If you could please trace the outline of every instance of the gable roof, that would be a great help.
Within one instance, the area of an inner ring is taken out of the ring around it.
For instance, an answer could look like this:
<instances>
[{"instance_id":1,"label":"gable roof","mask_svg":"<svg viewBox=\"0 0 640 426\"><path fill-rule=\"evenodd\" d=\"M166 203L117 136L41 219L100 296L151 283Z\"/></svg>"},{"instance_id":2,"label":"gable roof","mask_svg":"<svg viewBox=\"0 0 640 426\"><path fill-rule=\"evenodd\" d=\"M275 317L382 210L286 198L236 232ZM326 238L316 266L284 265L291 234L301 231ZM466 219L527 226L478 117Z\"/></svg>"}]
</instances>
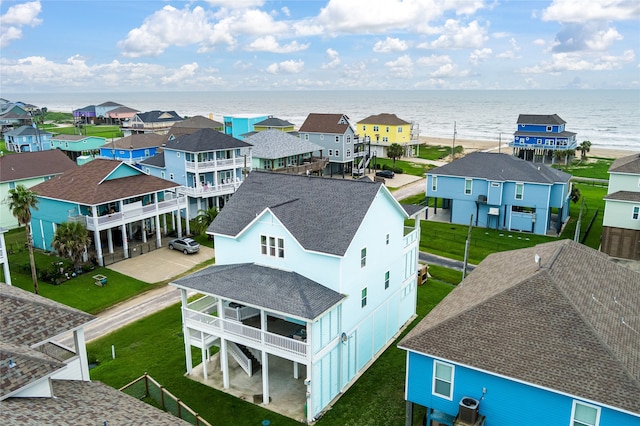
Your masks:
<instances>
[{"instance_id":1,"label":"gable roof","mask_svg":"<svg viewBox=\"0 0 640 426\"><path fill-rule=\"evenodd\" d=\"M214 120L205 117L200 115L197 115L183 120L173 125L171 129L178 128L201 129L207 128L214 129L219 128L223 128L224 124Z\"/></svg>"},{"instance_id":2,"label":"gable roof","mask_svg":"<svg viewBox=\"0 0 640 426\"><path fill-rule=\"evenodd\" d=\"M640 153L634 153L634 154L616 159L611 165L608 172L611 173L619 173L640 174Z\"/></svg>"},{"instance_id":3,"label":"gable roof","mask_svg":"<svg viewBox=\"0 0 640 426\"><path fill-rule=\"evenodd\" d=\"M570 181L571 175L562 171L544 165L532 163L508 154L480 152L474 152L452 162L429 171L428 175L441 175L476 178L498 181L530 182L547 184L564 183Z\"/></svg>"},{"instance_id":4,"label":"gable roof","mask_svg":"<svg viewBox=\"0 0 640 426\"><path fill-rule=\"evenodd\" d=\"M141 165L154 166L152 167L164 168L165 166L165 160L164 153L165 152L162 151L158 152L153 156L146 159L138 163ZM161 150L161 148L158 149Z\"/></svg>"},{"instance_id":5,"label":"gable roof","mask_svg":"<svg viewBox=\"0 0 640 426\"><path fill-rule=\"evenodd\" d=\"M632 202L640 202L640 191L626 191L622 190L614 193L608 194L604 197L604 200L627 201Z\"/></svg>"},{"instance_id":6,"label":"gable roof","mask_svg":"<svg viewBox=\"0 0 640 426\"><path fill-rule=\"evenodd\" d=\"M310 320L314 320L342 300L345 296L297 273L248 263L248 264L214 265L173 282L173 284L257 307L264 307L285 314Z\"/></svg>"},{"instance_id":7,"label":"gable roof","mask_svg":"<svg viewBox=\"0 0 640 426\"><path fill-rule=\"evenodd\" d=\"M607 255L569 240L562 240L524 249L490 255L400 342L400 347L551 389L640 414L640 337L640 274L610 260ZM534 260L535 254L541 256L539 265Z\"/></svg>"},{"instance_id":8,"label":"gable roof","mask_svg":"<svg viewBox=\"0 0 640 426\"><path fill-rule=\"evenodd\" d=\"M16 129L11 130L5 133L6 135L15 136L28 136L47 135L51 135L52 133L39 129L37 129L30 125L23 125Z\"/></svg>"},{"instance_id":9,"label":"gable roof","mask_svg":"<svg viewBox=\"0 0 640 426\"><path fill-rule=\"evenodd\" d=\"M410 123L397 117L395 114L387 113L380 113L382 114L372 115L363 119L358 122L358 124L365 124L388 125L406 125L410 124Z\"/></svg>"},{"instance_id":10,"label":"gable roof","mask_svg":"<svg viewBox=\"0 0 640 426\"><path fill-rule=\"evenodd\" d=\"M0 317L0 351L1 357L0 366L0 400L32 382L48 376L65 365L61 361L34 348L63 333L71 331L93 320L93 316L78 310L10 285L0 283L0 312L4 312ZM8 366L10 358L17 364L14 371Z\"/></svg>"},{"instance_id":11,"label":"gable roof","mask_svg":"<svg viewBox=\"0 0 640 426\"><path fill-rule=\"evenodd\" d=\"M306 250L316 251L340 256L344 255L382 185L381 183L367 180L348 180L252 171L208 228L207 232L235 237L268 208Z\"/></svg>"},{"instance_id":12,"label":"gable roof","mask_svg":"<svg viewBox=\"0 0 640 426\"><path fill-rule=\"evenodd\" d=\"M305 120L298 132L319 133L344 134L350 126L347 115L341 114L332 114L310 113Z\"/></svg>"},{"instance_id":13,"label":"gable roof","mask_svg":"<svg viewBox=\"0 0 640 426\"><path fill-rule=\"evenodd\" d=\"M246 138L245 141L253 145L252 154L252 158L272 159L276 159L318 151L324 148L320 146L276 129L269 129L263 131L257 132Z\"/></svg>"},{"instance_id":14,"label":"gable roof","mask_svg":"<svg viewBox=\"0 0 640 426\"><path fill-rule=\"evenodd\" d=\"M121 107L124 105L111 101L106 101L106 102L99 104L98 107Z\"/></svg>"},{"instance_id":15,"label":"gable roof","mask_svg":"<svg viewBox=\"0 0 640 426\"><path fill-rule=\"evenodd\" d=\"M209 152L219 150L239 148L250 147L251 145L245 142L231 136L209 128L205 128L189 134L182 135L172 140L166 141L165 149L170 149L187 152Z\"/></svg>"},{"instance_id":16,"label":"gable roof","mask_svg":"<svg viewBox=\"0 0 640 426\"><path fill-rule=\"evenodd\" d=\"M121 106L108 111L106 112L107 116L109 116L113 114L130 113L136 113L140 111L126 106Z\"/></svg>"},{"instance_id":17,"label":"gable roof","mask_svg":"<svg viewBox=\"0 0 640 426\"><path fill-rule=\"evenodd\" d=\"M550 115L522 114L520 114L518 117L517 124L523 124L546 125L560 125L567 123L556 114Z\"/></svg>"},{"instance_id":18,"label":"gable roof","mask_svg":"<svg viewBox=\"0 0 640 426\"><path fill-rule=\"evenodd\" d=\"M153 147L157 147L161 146L164 139L164 135L153 133L142 133L138 134L133 134L113 141L105 144L102 148L111 148L128 150L133 149Z\"/></svg>"},{"instance_id":19,"label":"gable roof","mask_svg":"<svg viewBox=\"0 0 640 426\"><path fill-rule=\"evenodd\" d=\"M0 156L0 182L9 182L38 177L42 177L60 174L68 170L75 169L78 165L60 150L50 150L44 151L26 152Z\"/></svg>"},{"instance_id":20,"label":"gable roof","mask_svg":"<svg viewBox=\"0 0 640 426\"><path fill-rule=\"evenodd\" d=\"M31 190L44 197L89 205L97 205L112 201L174 188L181 185L163 179L145 174L134 167L119 161L97 158L77 168L32 187ZM114 179L107 179L118 167L129 167L137 172L137 175Z\"/></svg>"},{"instance_id":21,"label":"gable roof","mask_svg":"<svg viewBox=\"0 0 640 426\"><path fill-rule=\"evenodd\" d=\"M150 111L136 114L136 115L140 121L148 123L160 122L170 122L174 121L183 120L175 111L164 111L154 110Z\"/></svg>"},{"instance_id":22,"label":"gable roof","mask_svg":"<svg viewBox=\"0 0 640 426\"><path fill-rule=\"evenodd\" d=\"M289 122L289 121L284 120L271 116L268 117L268 118L259 122L255 123L254 122L254 127L258 126L261 127L289 127L294 126L294 124Z\"/></svg>"}]
</instances>

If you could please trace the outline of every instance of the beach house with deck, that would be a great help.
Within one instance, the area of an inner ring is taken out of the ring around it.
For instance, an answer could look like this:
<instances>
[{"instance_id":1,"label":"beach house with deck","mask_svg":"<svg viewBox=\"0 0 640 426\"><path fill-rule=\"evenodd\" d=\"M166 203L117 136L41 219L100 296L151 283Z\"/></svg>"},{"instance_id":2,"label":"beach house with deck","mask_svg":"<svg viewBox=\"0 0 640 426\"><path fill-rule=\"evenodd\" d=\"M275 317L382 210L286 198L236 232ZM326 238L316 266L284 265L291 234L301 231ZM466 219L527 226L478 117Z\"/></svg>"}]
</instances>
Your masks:
<instances>
[{"instance_id":1,"label":"beach house with deck","mask_svg":"<svg viewBox=\"0 0 640 426\"><path fill-rule=\"evenodd\" d=\"M576 133L565 130L566 122L556 114L550 115L520 114L517 121L517 129L514 135L514 140L508 143L512 147L513 155L527 161L547 163L553 163L556 152L562 152L566 153L574 151L577 147Z\"/></svg>"},{"instance_id":2,"label":"beach house with deck","mask_svg":"<svg viewBox=\"0 0 640 426\"><path fill-rule=\"evenodd\" d=\"M418 257L419 219L414 227L405 227L405 219L417 217L424 207L400 205L383 184L365 179L349 180L253 171L206 231L213 236L216 249L216 265L172 282L181 291L187 374L193 377L221 377L220 388L270 407L287 405L288 414L311 422L375 360L416 312L416 276ZM202 349L202 364L196 369L192 363L192 346ZM212 345L221 348L213 363L209 357ZM193 290L201 296L190 301L186 295ZM277 377L278 387L269 384Z\"/></svg>"}]
</instances>

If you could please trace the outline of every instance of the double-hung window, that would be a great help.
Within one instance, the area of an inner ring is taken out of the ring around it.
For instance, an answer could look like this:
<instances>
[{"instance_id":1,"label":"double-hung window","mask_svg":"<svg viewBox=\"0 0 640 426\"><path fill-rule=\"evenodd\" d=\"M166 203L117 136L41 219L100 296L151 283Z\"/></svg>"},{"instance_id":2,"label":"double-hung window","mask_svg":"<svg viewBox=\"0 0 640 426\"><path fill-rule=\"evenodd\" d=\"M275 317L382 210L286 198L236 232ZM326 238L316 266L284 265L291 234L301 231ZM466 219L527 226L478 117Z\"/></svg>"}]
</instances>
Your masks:
<instances>
[{"instance_id":1,"label":"double-hung window","mask_svg":"<svg viewBox=\"0 0 640 426\"><path fill-rule=\"evenodd\" d=\"M390 282L390 271L386 271L385 274L385 279L384 288L387 289L389 288Z\"/></svg>"},{"instance_id":2,"label":"double-hung window","mask_svg":"<svg viewBox=\"0 0 640 426\"><path fill-rule=\"evenodd\" d=\"M573 401L571 421L571 426L598 426L599 422L600 412L600 408L595 406L577 401Z\"/></svg>"},{"instance_id":3,"label":"double-hung window","mask_svg":"<svg viewBox=\"0 0 640 426\"><path fill-rule=\"evenodd\" d=\"M362 289L361 294L361 307L364 308L367 304L367 289L366 287Z\"/></svg>"},{"instance_id":4,"label":"double-hung window","mask_svg":"<svg viewBox=\"0 0 640 426\"><path fill-rule=\"evenodd\" d=\"M453 394L454 366L434 359L433 387L432 394L445 398L445 399L452 400Z\"/></svg>"},{"instance_id":5,"label":"double-hung window","mask_svg":"<svg viewBox=\"0 0 640 426\"><path fill-rule=\"evenodd\" d=\"M515 186L515 199L518 200L522 200L523 198L524 187L524 183L516 183Z\"/></svg>"},{"instance_id":6,"label":"double-hung window","mask_svg":"<svg viewBox=\"0 0 640 426\"><path fill-rule=\"evenodd\" d=\"M264 235L261 235L260 238L261 254L263 255L281 258L284 258L285 249L284 248L284 239L280 238L272 237Z\"/></svg>"},{"instance_id":7,"label":"double-hung window","mask_svg":"<svg viewBox=\"0 0 640 426\"><path fill-rule=\"evenodd\" d=\"M367 251L366 247L361 249L361 267L365 267L366 265L366 255L367 255L366 251Z\"/></svg>"},{"instance_id":8,"label":"double-hung window","mask_svg":"<svg viewBox=\"0 0 640 426\"><path fill-rule=\"evenodd\" d=\"M464 194L467 195L471 195L472 193L472 184L473 180L471 179L465 179Z\"/></svg>"},{"instance_id":9,"label":"double-hung window","mask_svg":"<svg viewBox=\"0 0 640 426\"><path fill-rule=\"evenodd\" d=\"M436 192L437 190L437 176L432 176L432 183L431 188L433 192Z\"/></svg>"},{"instance_id":10,"label":"double-hung window","mask_svg":"<svg viewBox=\"0 0 640 426\"><path fill-rule=\"evenodd\" d=\"M634 220L638 220L640 217L640 206L634 206L633 208L632 215L632 219Z\"/></svg>"}]
</instances>

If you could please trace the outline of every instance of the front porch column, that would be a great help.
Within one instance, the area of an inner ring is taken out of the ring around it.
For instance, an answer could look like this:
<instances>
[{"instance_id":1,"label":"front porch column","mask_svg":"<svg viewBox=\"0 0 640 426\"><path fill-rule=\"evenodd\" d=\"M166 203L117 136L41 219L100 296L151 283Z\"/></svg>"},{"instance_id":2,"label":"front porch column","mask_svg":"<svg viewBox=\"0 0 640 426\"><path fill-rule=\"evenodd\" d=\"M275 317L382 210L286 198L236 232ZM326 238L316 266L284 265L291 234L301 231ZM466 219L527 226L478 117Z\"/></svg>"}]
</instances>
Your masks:
<instances>
[{"instance_id":1,"label":"front porch column","mask_svg":"<svg viewBox=\"0 0 640 426\"><path fill-rule=\"evenodd\" d=\"M123 242L124 258L129 258L128 245L128 238L127 234L126 225L124 224L120 226L121 228L122 240Z\"/></svg>"},{"instance_id":2,"label":"front porch column","mask_svg":"<svg viewBox=\"0 0 640 426\"><path fill-rule=\"evenodd\" d=\"M147 242L146 219L142 219L144 220L141 220L141 226L142 242L145 243Z\"/></svg>"},{"instance_id":3,"label":"front porch column","mask_svg":"<svg viewBox=\"0 0 640 426\"><path fill-rule=\"evenodd\" d=\"M80 363L81 376L83 381L90 381L88 362L85 340L83 328L80 328L73 332L76 353L79 357Z\"/></svg>"},{"instance_id":4,"label":"front porch column","mask_svg":"<svg viewBox=\"0 0 640 426\"><path fill-rule=\"evenodd\" d=\"M207 352L204 332L200 331L200 337L202 345L201 349L201 353L203 369L203 376L206 381L208 379L207 364Z\"/></svg>"},{"instance_id":5,"label":"front porch column","mask_svg":"<svg viewBox=\"0 0 640 426\"><path fill-rule=\"evenodd\" d=\"M262 376L263 398L263 404L269 404L269 375L268 370L269 372L268 361L268 353L264 350L262 350L262 355L261 359L262 367Z\"/></svg>"},{"instance_id":6,"label":"front porch column","mask_svg":"<svg viewBox=\"0 0 640 426\"><path fill-rule=\"evenodd\" d=\"M298 379L299 377L299 364L295 361L293 361L293 377L294 379Z\"/></svg>"},{"instance_id":7,"label":"front porch column","mask_svg":"<svg viewBox=\"0 0 640 426\"><path fill-rule=\"evenodd\" d=\"M102 247L102 244L99 230L96 230L92 233L94 233L94 247L95 245L97 259L100 266L104 266Z\"/></svg>"},{"instance_id":8,"label":"front porch column","mask_svg":"<svg viewBox=\"0 0 640 426\"><path fill-rule=\"evenodd\" d=\"M228 365L228 357L227 340L223 338L220 338L220 356L221 368L223 379L223 388L227 390L230 386L230 383Z\"/></svg>"},{"instance_id":9,"label":"front porch column","mask_svg":"<svg viewBox=\"0 0 640 426\"><path fill-rule=\"evenodd\" d=\"M190 335L190 331L186 324L186 319L184 313L184 308L186 308L188 302L187 297L187 289L180 289L181 293L181 298L183 331L185 348L186 362L186 370L187 374L191 374L193 366L192 365L191 340Z\"/></svg>"},{"instance_id":10,"label":"front porch column","mask_svg":"<svg viewBox=\"0 0 640 426\"><path fill-rule=\"evenodd\" d=\"M189 235L191 234L190 229L190 222L189 203L187 203L187 207L185 209L185 215L186 221L185 219L186 229L186 234Z\"/></svg>"},{"instance_id":11,"label":"front porch column","mask_svg":"<svg viewBox=\"0 0 640 426\"><path fill-rule=\"evenodd\" d=\"M182 238L182 227L180 211L179 209L176 213L177 215L177 219L176 217L177 223L177 234L178 238Z\"/></svg>"},{"instance_id":12,"label":"front porch column","mask_svg":"<svg viewBox=\"0 0 640 426\"><path fill-rule=\"evenodd\" d=\"M155 223L156 241L157 247L161 247L162 240L161 239L161 234L160 217L157 215L155 218Z\"/></svg>"},{"instance_id":13,"label":"front porch column","mask_svg":"<svg viewBox=\"0 0 640 426\"><path fill-rule=\"evenodd\" d=\"M108 252L112 255L114 251L113 238L112 228L108 228L110 229L107 229L107 236L108 248Z\"/></svg>"}]
</instances>

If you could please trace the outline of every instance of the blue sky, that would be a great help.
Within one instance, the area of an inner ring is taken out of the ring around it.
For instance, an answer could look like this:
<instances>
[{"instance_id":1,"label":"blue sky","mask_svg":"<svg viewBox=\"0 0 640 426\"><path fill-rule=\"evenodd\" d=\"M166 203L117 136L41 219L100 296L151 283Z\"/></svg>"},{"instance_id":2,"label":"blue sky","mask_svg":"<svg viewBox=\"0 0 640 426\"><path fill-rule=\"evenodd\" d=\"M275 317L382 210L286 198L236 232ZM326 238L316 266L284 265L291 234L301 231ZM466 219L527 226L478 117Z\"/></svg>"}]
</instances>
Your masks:
<instances>
[{"instance_id":1,"label":"blue sky","mask_svg":"<svg viewBox=\"0 0 640 426\"><path fill-rule=\"evenodd\" d=\"M54 0L24 1L1 0L0 7L0 91L5 92L69 92L265 90L416 89L640 89L640 0L340 0L290 1L239 0L184 1Z\"/></svg>"}]
</instances>

